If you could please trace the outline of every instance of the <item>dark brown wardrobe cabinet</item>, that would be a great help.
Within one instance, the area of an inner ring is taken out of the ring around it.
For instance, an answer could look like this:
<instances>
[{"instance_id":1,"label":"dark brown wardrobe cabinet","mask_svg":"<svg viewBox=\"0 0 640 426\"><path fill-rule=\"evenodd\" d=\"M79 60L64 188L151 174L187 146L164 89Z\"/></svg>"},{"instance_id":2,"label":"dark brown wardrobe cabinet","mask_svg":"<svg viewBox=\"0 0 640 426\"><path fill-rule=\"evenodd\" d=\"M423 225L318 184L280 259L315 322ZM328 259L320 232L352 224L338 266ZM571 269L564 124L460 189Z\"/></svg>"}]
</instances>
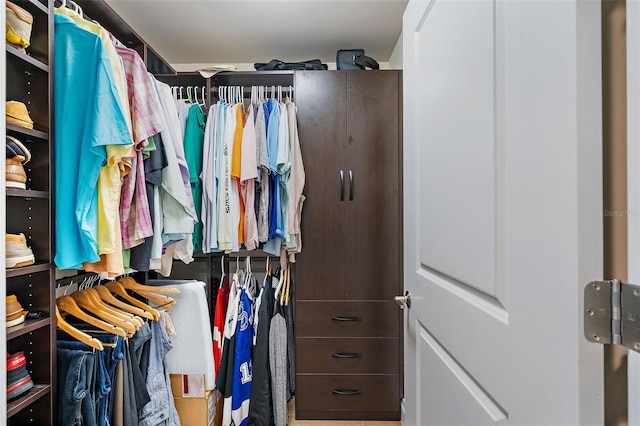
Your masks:
<instances>
[{"instance_id":1,"label":"dark brown wardrobe cabinet","mask_svg":"<svg viewBox=\"0 0 640 426\"><path fill-rule=\"evenodd\" d=\"M400 420L402 372L401 339L401 311L392 299L402 291L402 232L401 107L402 91L401 71L304 71L295 73L295 95L300 139L306 174L305 201L302 222L302 251L296 262L296 418L301 419Z\"/></svg>"}]
</instances>

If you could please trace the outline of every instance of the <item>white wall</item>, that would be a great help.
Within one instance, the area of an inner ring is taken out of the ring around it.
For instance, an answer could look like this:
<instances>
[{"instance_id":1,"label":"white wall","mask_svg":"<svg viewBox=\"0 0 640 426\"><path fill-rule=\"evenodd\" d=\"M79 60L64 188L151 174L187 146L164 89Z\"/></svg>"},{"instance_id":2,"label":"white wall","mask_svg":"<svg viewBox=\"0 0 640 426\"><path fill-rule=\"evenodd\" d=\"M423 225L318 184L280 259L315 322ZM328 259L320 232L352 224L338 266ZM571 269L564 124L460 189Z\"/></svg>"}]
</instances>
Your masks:
<instances>
[{"instance_id":1,"label":"white wall","mask_svg":"<svg viewBox=\"0 0 640 426\"><path fill-rule=\"evenodd\" d=\"M401 32L394 48L389 59L388 66L389 69L403 69L403 33Z\"/></svg>"}]
</instances>

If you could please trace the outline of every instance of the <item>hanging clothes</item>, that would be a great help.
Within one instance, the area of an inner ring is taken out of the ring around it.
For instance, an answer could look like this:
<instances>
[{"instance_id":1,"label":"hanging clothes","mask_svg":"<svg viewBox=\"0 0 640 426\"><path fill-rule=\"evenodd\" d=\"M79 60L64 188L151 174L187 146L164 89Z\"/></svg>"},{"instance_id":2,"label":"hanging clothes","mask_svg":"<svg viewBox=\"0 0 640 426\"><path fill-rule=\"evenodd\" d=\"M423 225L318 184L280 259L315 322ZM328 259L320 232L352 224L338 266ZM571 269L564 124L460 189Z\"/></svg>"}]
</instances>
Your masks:
<instances>
[{"instance_id":1,"label":"hanging clothes","mask_svg":"<svg viewBox=\"0 0 640 426\"><path fill-rule=\"evenodd\" d=\"M55 175L57 192L55 197L56 239L55 262L59 269L81 268L84 262L96 262L100 260L98 248L98 206L97 185L101 167L108 160L106 145L130 145L131 137L125 113L113 74L109 72L111 63L99 36L81 28L69 17L56 13L54 17L55 35L54 64L57 70L54 76L54 89L58 95L54 98L55 118L54 134L55 140ZM96 73L86 72L97 69ZM70 164L74 167L61 167Z\"/></svg>"},{"instance_id":2,"label":"hanging clothes","mask_svg":"<svg viewBox=\"0 0 640 426\"><path fill-rule=\"evenodd\" d=\"M215 104L210 107L207 117L203 139L203 146L201 179L203 188L201 208L202 234L202 253L210 253L217 249L218 245L217 242L218 212L216 208L218 199L216 174L217 158L217 150L215 132L217 121L218 104Z\"/></svg>"},{"instance_id":3,"label":"hanging clothes","mask_svg":"<svg viewBox=\"0 0 640 426\"><path fill-rule=\"evenodd\" d=\"M194 225L193 236L193 251L201 251L202 247L202 222L201 218L202 202L202 195L203 191L201 177L203 166L203 156L205 121L205 117L202 112L199 104L193 104L189 106L183 142L186 162L189 169L191 193L195 207L196 217L199 221Z\"/></svg>"},{"instance_id":4,"label":"hanging clothes","mask_svg":"<svg viewBox=\"0 0 640 426\"><path fill-rule=\"evenodd\" d=\"M253 378L251 392L251 400L249 408L249 424L257 426L268 426L273 424L273 411L271 381L269 351L270 327L274 309L274 295L272 285L272 281L273 277L268 273L265 278L256 302L255 327L255 337L253 353Z\"/></svg>"}]
</instances>

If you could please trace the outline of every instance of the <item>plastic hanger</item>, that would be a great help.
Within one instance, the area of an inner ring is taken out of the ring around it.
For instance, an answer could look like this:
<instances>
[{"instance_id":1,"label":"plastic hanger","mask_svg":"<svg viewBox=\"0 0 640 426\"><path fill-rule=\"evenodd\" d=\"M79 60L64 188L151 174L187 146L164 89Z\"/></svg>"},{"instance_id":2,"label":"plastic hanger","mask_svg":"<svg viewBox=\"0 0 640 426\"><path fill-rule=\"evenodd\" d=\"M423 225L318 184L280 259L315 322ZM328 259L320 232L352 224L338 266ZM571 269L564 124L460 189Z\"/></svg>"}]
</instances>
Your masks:
<instances>
[{"instance_id":1,"label":"plastic hanger","mask_svg":"<svg viewBox=\"0 0 640 426\"><path fill-rule=\"evenodd\" d=\"M154 318L151 313L137 307L124 302L114 297L112 293L105 287L101 285L98 285L93 288L98 294L103 301L110 304L123 310L147 319L153 320Z\"/></svg>"},{"instance_id":2,"label":"plastic hanger","mask_svg":"<svg viewBox=\"0 0 640 426\"><path fill-rule=\"evenodd\" d=\"M84 343L91 347L101 351L104 350L104 346L99 340L80 330L74 327L67 322L62 316L59 310L57 304L55 307L56 322L56 326L65 332L79 341Z\"/></svg>"},{"instance_id":3,"label":"plastic hanger","mask_svg":"<svg viewBox=\"0 0 640 426\"><path fill-rule=\"evenodd\" d=\"M222 276L224 279L225 273L225 268L224 255L222 255L221 260L221 268ZM222 289L224 280L222 278L220 281L219 289Z\"/></svg>"},{"instance_id":4,"label":"plastic hanger","mask_svg":"<svg viewBox=\"0 0 640 426\"><path fill-rule=\"evenodd\" d=\"M119 327L92 316L87 313L80 308L74 299L69 296L62 296L56 300L56 304L60 311L65 312L87 323L95 326L100 329L122 337L127 337L127 332L123 329Z\"/></svg>"},{"instance_id":5,"label":"plastic hanger","mask_svg":"<svg viewBox=\"0 0 640 426\"><path fill-rule=\"evenodd\" d=\"M275 289L274 296L276 303L279 299L280 293L281 293L282 287L284 283L284 273L282 269L281 268L278 283Z\"/></svg>"},{"instance_id":6,"label":"plastic hanger","mask_svg":"<svg viewBox=\"0 0 640 426\"><path fill-rule=\"evenodd\" d=\"M156 321L160 318L160 314L157 310L145 303L139 300L134 298L128 294L124 286L120 282L115 281L105 284L105 287L111 292L121 297L126 300L130 303L152 314L154 320Z\"/></svg>"}]
</instances>

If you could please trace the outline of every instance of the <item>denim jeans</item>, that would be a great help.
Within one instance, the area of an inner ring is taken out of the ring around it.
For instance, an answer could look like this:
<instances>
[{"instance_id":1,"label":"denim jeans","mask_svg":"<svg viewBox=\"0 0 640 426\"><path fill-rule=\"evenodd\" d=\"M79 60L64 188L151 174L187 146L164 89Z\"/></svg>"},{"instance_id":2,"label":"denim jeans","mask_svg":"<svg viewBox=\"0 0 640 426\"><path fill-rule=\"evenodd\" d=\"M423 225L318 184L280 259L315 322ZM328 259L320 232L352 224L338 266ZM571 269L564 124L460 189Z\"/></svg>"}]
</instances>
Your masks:
<instances>
[{"instance_id":1,"label":"denim jeans","mask_svg":"<svg viewBox=\"0 0 640 426\"><path fill-rule=\"evenodd\" d=\"M111 424L113 405L113 395L112 391L115 383L118 363L124 356L124 340L121 336L97 334L93 336L101 341L105 346L103 351L95 351L84 343L73 340L64 340L68 338L68 334L58 333L58 348L73 350L82 350L93 353L94 359L94 387L91 393L96 413L95 418L97 426L107 426Z\"/></svg>"},{"instance_id":2,"label":"denim jeans","mask_svg":"<svg viewBox=\"0 0 640 426\"><path fill-rule=\"evenodd\" d=\"M92 350L76 349L67 349L65 343L76 343L74 342L58 342L57 353L58 408L58 424L68 426L92 426L96 425L96 413L93 393L95 389L95 355Z\"/></svg>"}]
</instances>

